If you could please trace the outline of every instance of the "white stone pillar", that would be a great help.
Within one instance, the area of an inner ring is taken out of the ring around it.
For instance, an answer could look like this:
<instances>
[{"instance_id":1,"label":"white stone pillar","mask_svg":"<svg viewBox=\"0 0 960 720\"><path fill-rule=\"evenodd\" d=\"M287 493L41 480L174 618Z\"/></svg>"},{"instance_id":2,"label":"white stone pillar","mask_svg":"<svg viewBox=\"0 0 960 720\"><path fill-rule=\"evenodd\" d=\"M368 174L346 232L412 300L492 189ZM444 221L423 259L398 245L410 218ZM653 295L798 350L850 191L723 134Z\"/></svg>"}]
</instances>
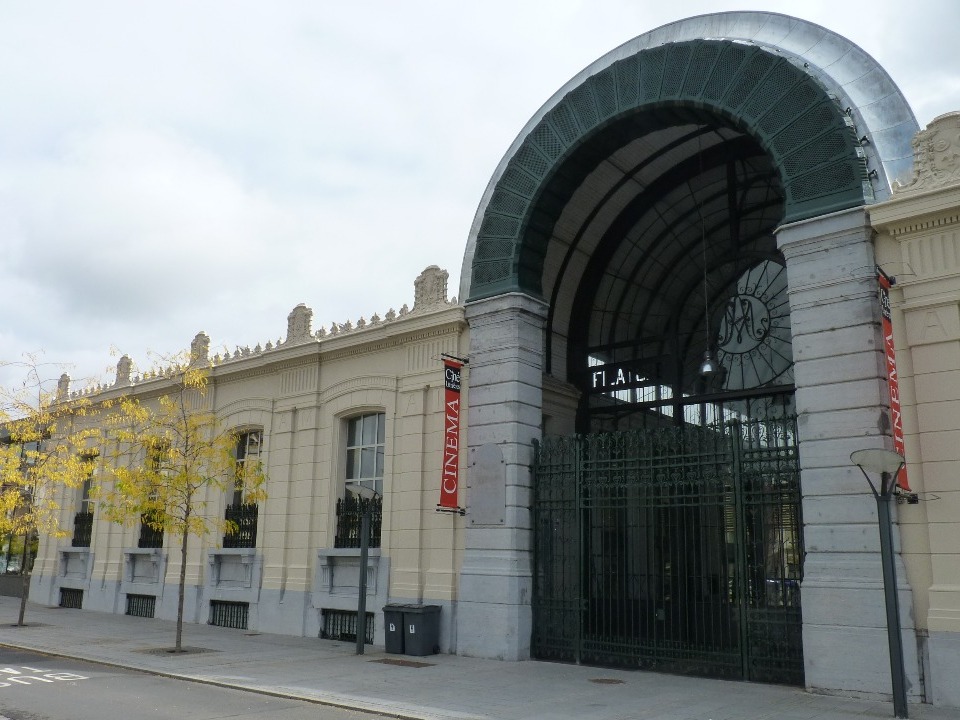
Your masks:
<instances>
[{"instance_id":1,"label":"white stone pillar","mask_svg":"<svg viewBox=\"0 0 960 720\"><path fill-rule=\"evenodd\" d=\"M799 432L802 503L806 555L801 593L806 686L811 689L890 696L891 685L876 503L862 474L848 459L853 450L891 445L871 229L863 207L782 226L776 236L787 263ZM901 621L909 698L921 700L911 595L899 549L899 528L894 526Z\"/></svg>"},{"instance_id":2,"label":"white stone pillar","mask_svg":"<svg viewBox=\"0 0 960 720\"><path fill-rule=\"evenodd\" d=\"M517 292L469 303L465 308L470 331L469 399L467 440L469 459L466 526L457 615L457 654L511 660L529 659L531 638L532 548L531 524L533 440L541 436L543 337L547 304Z\"/></svg>"}]
</instances>

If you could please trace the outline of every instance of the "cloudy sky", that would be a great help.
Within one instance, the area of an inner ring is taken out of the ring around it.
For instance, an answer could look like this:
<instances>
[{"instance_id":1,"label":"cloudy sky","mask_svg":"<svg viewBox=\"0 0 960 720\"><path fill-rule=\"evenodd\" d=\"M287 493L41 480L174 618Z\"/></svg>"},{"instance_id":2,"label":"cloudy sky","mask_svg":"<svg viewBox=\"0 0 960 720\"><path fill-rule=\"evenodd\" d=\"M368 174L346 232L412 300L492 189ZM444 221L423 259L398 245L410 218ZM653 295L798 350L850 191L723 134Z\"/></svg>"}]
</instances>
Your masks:
<instances>
[{"instance_id":1,"label":"cloudy sky","mask_svg":"<svg viewBox=\"0 0 960 720\"><path fill-rule=\"evenodd\" d=\"M123 352L146 368L149 352L170 353L186 348L199 329L208 332L217 348L275 341L285 334L287 313L300 301L314 308L314 328L412 304L414 277L430 263L450 270L450 295L457 294L461 259L471 221L488 180L512 140L541 104L584 66L636 35L683 17L727 9L761 9L797 15L846 36L876 58L897 82L923 126L937 115L960 108L960 60L955 37L960 20L957 0L877 0L870 5L830 2L723 2L639 0L442 2L370 0L175 1L88 0L0 2L0 361L16 361L26 352L42 352L45 362L70 364L73 378L104 378ZM0 368L0 383L10 385L19 375Z\"/></svg>"}]
</instances>

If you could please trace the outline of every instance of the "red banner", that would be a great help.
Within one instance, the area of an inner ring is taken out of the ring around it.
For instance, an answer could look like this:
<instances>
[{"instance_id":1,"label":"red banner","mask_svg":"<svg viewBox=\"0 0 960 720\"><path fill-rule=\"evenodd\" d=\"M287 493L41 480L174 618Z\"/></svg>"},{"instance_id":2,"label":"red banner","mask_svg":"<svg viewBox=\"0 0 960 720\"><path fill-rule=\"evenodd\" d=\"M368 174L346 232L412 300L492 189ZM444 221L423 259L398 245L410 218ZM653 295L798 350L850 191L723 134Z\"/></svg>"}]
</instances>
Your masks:
<instances>
[{"instance_id":1,"label":"red banner","mask_svg":"<svg viewBox=\"0 0 960 720\"><path fill-rule=\"evenodd\" d=\"M461 363L450 359L444 359L444 368L445 391L444 400L444 428L443 459L439 508L458 509L460 420Z\"/></svg>"},{"instance_id":2,"label":"red banner","mask_svg":"<svg viewBox=\"0 0 960 720\"><path fill-rule=\"evenodd\" d=\"M889 293L892 284L890 278L877 266L882 323L883 345L890 398L890 408L894 446L895 451L905 458L905 449L899 389L899 383L896 364ZM907 477L905 464L900 470L896 480L897 484L907 492L911 491Z\"/></svg>"}]
</instances>

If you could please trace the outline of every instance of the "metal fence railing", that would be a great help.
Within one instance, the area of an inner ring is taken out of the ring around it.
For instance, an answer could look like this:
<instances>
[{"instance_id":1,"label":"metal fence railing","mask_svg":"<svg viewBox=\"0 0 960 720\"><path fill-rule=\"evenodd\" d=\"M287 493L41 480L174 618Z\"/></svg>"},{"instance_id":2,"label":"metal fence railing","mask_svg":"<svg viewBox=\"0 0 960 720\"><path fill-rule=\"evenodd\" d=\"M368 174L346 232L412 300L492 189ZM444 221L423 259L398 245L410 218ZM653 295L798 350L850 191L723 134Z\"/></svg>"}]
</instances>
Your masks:
<instances>
[{"instance_id":1,"label":"metal fence railing","mask_svg":"<svg viewBox=\"0 0 960 720\"><path fill-rule=\"evenodd\" d=\"M338 499L336 505L337 527L334 542L334 548L359 548L361 544L361 536L362 518L365 512L370 512L370 531L369 548L379 548L381 544L382 510L382 497L377 497L369 500L355 497L349 494L344 498Z\"/></svg>"},{"instance_id":2,"label":"metal fence railing","mask_svg":"<svg viewBox=\"0 0 960 720\"><path fill-rule=\"evenodd\" d=\"M258 504L240 504L238 505L227 505L225 512L225 520L236 525L235 530L224 533L223 548L256 548L257 523L258 519Z\"/></svg>"},{"instance_id":3,"label":"metal fence railing","mask_svg":"<svg viewBox=\"0 0 960 720\"><path fill-rule=\"evenodd\" d=\"M93 520L93 512L79 512L75 514L74 523L74 531L72 541L72 547L90 547L92 534Z\"/></svg>"}]
</instances>

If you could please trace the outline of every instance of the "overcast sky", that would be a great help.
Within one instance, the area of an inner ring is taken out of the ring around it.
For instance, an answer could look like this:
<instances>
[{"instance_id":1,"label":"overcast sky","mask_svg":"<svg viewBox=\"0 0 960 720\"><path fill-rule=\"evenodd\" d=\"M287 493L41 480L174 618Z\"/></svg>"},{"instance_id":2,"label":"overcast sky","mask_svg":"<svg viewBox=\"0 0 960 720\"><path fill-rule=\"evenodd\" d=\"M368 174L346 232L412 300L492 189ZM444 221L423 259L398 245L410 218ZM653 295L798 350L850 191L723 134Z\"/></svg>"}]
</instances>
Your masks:
<instances>
[{"instance_id":1,"label":"overcast sky","mask_svg":"<svg viewBox=\"0 0 960 720\"><path fill-rule=\"evenodd\" d=\"M314 329L413 303L413 279L430 263L450 271L450 294L455 296L468 230L487 182L513 139L542 103L583 67L627 40L668 22L711 11L757 9L788 13L825 26L860 45L891 73L923 126L937 115L960 108L960 4L953 0L739 3L645 0L431 2L371 0L147 2L93 0L60 2L0 0L0 320L0 360L17 361L23 353L42 351L47 362L70 364L73 378L105 378L122 352L147 368L149 351L168 354L186 348L200 329L211 335L214 349L275 341L285 335L287 313L300 301L314 308ZM8 385L20 376L0 368L0 383Z\"/></svg>"}]
</instances>

